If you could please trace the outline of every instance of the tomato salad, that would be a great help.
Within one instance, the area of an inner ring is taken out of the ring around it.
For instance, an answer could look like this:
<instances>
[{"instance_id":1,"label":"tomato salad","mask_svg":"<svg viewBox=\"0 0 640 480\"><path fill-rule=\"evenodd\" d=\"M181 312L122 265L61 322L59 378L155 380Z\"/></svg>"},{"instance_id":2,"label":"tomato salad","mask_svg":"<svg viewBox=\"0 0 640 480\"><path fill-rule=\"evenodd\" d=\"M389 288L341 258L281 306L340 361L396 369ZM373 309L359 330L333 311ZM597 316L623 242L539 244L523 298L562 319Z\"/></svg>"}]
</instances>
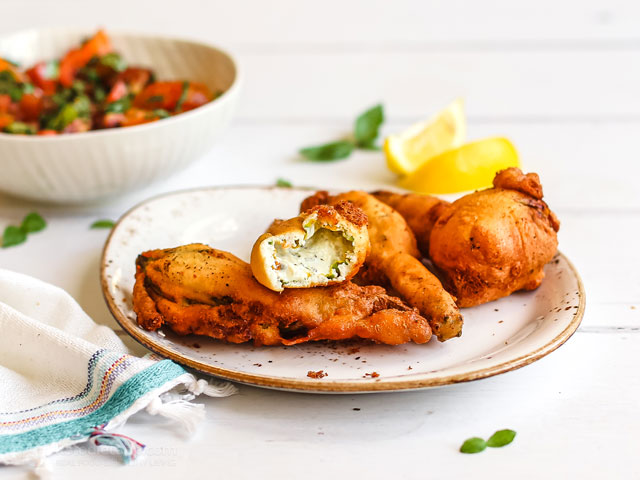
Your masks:
<instances>
[{"instance_id":1,"label":"tomato salad","mask_svg":"<svg viewBox=\"0 0 640 480\"><path fill-rule=\"evenodd\" d=\"M126 127L155 121L196 108L213 100L216 96L204 84L187 81L156 81L154 72L147 68L128 66L125 60L113 49L109 38L104 31L100 30L80 46L69 51L60 60L42 61L24 71L8 60L0 58L0 131L13 134L40 135L54 135L117 127Z\"/></svg>"}]
</instances>

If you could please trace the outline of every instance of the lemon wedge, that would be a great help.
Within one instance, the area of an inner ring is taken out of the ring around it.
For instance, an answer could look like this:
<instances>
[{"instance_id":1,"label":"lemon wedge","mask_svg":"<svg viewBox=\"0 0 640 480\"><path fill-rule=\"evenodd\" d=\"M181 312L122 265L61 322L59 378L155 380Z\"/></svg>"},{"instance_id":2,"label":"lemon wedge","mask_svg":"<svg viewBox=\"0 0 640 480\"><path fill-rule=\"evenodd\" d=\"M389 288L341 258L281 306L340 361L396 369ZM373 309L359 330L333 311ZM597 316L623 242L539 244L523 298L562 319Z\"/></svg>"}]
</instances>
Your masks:
<instances>
[{"instance_id":1,"label":"lemon wedge","mask_svg":"<svg viewBox=\"0 0 640 480\"><path fill-rule=\"evenodd\" d=\"M510 141L504 138L489 138L467 144L455 149L449 150L429 160L413 173L400 181L401 187L421 193L432 194L454 193L479 189L491 186L496 172L509 167L519 167L520 163L516 149Z\"/></svg>"},{"instance_id":2,"label":"lemon wedge","mask_svg":"<svg viewBox=\"0 0 640 480\"><path fill-rule=\"evenodd\" d=\"M466 134L466 123L463 100L457 99L430 120L413 125L401 134L388 136L385 140L383 148L386 156L388 166L393 172L403 175L409 174L416 170L424 163L432 157L452 148L458 147L464 142Z\"/></svg>"}]
</instances>

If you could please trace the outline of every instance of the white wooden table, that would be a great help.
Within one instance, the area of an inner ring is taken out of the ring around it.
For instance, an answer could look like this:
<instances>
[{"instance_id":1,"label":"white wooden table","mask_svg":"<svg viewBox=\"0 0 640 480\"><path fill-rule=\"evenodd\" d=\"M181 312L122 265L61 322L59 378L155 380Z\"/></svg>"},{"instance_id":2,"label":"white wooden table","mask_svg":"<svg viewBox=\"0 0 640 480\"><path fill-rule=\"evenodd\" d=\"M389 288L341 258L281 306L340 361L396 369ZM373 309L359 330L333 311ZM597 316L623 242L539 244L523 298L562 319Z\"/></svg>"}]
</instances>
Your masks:
<instances>
[{"instance_id":1,"label":"white wooden table","mask_svg":"<svg viewBox=\"0 0 640 480\"><path fill-rule=\"evenodd\" d=\"M21 28L60 25L103 25L109 28L155 31L204 39L230 47L241 58L246 80L235 122L218 144L203 160L164 182L107 204L69 208L42 206L0 195L0 228L20 220L26 212L36 209L50 222L48 228L18 247L0 250L0 266L29 274L67 289L96 321L117 328L103 301L98 280L99 255L107 232L87 228L97 218L117 218L130 206L151 195L182 188L226 184L271 184L280 176L298 185L370 188L385 187L392 179L380 153L357 153L348 161L326 164L304 163L296 155L297 148L333 139L349 131L355 114L382 100L389 116L383 131L396 131L434 112L459 95L466 99L471 138L505 134L519 147L525 169L540 173L548 202L561 218L560 248L579 267L589 299L583 325L564 347L526 368L478 382L413 393L338 396L294 394L241 386L239 396L207 400L207 422L194 438L184 439L169 425L140 413L122 430L148 445L144 458L125 468L116 457L81 448L51 457L56 478L256 478L344 478L364 475L371 478L640 478L640 247L640 139L640 5L632 1L591 0L518 2L494 0L484 2L399 0L228 2L183 0L170 6L156 1L113 0L109 2L25 0L3 3L0 34ZM513 445L472 456L458 453L459 445L469 436L487 436L505 426L519 432ZM25 478L27 469L3 467L1 478Z\"/></svg>"}]
</instances>

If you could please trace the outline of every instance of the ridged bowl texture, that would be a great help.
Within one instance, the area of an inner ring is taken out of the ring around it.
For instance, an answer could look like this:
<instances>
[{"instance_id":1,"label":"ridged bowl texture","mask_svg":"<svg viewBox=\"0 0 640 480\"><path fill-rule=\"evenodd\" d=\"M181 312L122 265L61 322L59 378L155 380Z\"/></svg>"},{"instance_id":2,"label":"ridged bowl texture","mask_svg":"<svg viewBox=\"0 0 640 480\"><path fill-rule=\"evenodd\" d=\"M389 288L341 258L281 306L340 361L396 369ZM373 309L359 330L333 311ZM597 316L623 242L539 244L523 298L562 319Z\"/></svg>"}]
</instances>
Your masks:
<instances>
[{"instance_id":1,"label":"ridged bowl texture","mask_svg":"<svg viewBox=\"0 0 640 480\"><path fill-rule=\"evenodd\" d=\"M79 203L106 198L147 185L182 169L207 152L228 124L233 114L239 87L239 74L237 65L231 55L215 47L192 41L153 36L109 32L115 50L122 54L129 65L145 66L154 69L159 80L187 80L205 83L212 91L225 91L222 95L206 105L164 120L137 126L52 136L28 136L0 133L0 191L25 198L54 203ZM7 58L24 65L30 65L39 61L57 58L92 34L92 30L51 29L25 31L0 39L0 57Z\"/></svg>"}]
</instances>

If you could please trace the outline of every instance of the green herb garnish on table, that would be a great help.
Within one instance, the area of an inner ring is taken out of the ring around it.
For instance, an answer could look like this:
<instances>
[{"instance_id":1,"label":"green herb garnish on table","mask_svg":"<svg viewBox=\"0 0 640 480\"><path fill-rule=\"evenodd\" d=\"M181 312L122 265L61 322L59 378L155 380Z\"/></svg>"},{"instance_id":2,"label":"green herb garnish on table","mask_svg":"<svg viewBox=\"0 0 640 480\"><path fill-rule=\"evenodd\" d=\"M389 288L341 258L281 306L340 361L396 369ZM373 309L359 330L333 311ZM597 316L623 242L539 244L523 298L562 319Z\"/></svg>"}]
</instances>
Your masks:
<instances>
[{"instance_id":1,"label":"green herb garnish on table","mask_svg":"<svg viewBox=\"0 0 640 480\"><path fill-rule=\"evenodd\" d=\"M293 186L291 182L283 178L278 178L276 182L276 186L279 187L290 188Z\"/></svg>"},{"instance_id":2,"label":"green herb garnish on table","mask_svg":"<svg viewBox=\"0 0 640 480\"><path fill-rule=\"evenodd\" d=\"M460 448L460 452L468 454L478 453L483 451L488 447L495 448L499 448L509 444L513 441L516 435L515 431L508 429L504 429L495 432L487 441L479 437L473 437L466 440Z\"/></svg>"},{"instance_id":3,"label":"green herb garnish on table","mask_svg":"<svg viewBox=\"0 0 640 480\"><path fill-rule=\"evenodd\" d=\"M354 126L353 139L342 140L320 145L304 148L299 151L301 155L309 160L319 162L328 162L346 158L350 156L354 149L375 150L380 150L380 147L374 144L379 134L379 129L384 121L384 110L382 105L378 104L359 115L356 119Z\"/></svg>"},{"instance_id":4,"label":"green herb garnish on table","mask_svg":"<svg viewBox=\"0 0 640 480\"><path fill-rule=\"evenodd\" d=\"M107 219L102 219L96 221L91 224L90 228L93 229L111 229L115 224L115 222L111 220Z\"/></svg>"},{"instance_id":5,"label":"green herb garnish on table","mask_svg":"<svg viewBox=\"0 0 640 480\"><path fill-rule=\"evenodd\" d=\"M2 248L5 248L21 244L25 242L29 234L43 230L46 226L46 221L36 212L31 212L24 217L20 226L9 225L5 229L2 238Z\"/></svg>"}]
</instances>

